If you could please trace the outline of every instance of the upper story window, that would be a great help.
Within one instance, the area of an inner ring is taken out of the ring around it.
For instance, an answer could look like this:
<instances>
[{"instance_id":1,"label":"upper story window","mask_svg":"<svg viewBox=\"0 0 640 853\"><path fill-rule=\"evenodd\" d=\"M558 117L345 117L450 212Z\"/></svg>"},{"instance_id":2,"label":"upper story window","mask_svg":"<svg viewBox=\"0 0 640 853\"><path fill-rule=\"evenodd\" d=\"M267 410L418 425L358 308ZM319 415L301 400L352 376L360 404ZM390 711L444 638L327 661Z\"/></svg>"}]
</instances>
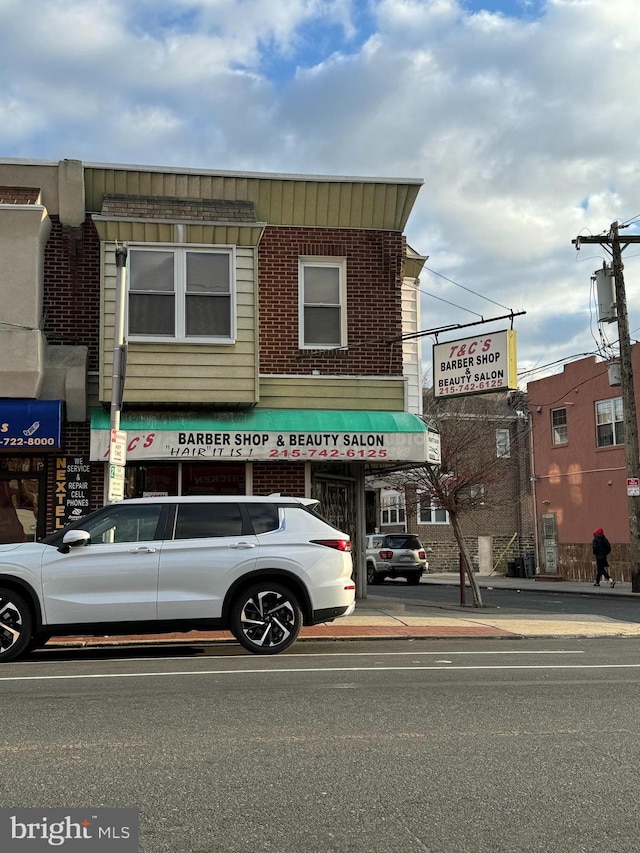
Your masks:
<instances>
[{"instance_id":1,"label":"upper story window","mask_svg":"<svg viewBox=\"0 0 640 853\"><path fill-rule=\"evenodd\" d=\"M567 413L566 407L551 410L552 442L555 445L566 444L568 440Z\"/></svg>"},{"instance_id":2,"label":"upper story window","mask_svg":"<svg viewBox=\"0 0 640 853\"><path fill-rule=\"evenodd\" d=\"M440 507L429 495L418 494L418 524L449 524L449 519L448 512Z\"/></svg>"},{"instance_id":3,"label":"upper story window","mask_svg":"<svg viewBox=\"0 0 640 853\"><path fill-rule=\"evenodd\" d=\"M235 336L235 317L233 269L233 253L231 249L181 248L153 248L141 247L129 250L128 331L129 339L174 342L208 342L233 343Z\"/></svg>"},{"instance_id":4,"label":"upper story window","mask_svg":"<svg viewBox=\"0 0 640 853\"><path fill-rule=\"evenodd\" d=\"M330 348L346 346L346 264L345 259L315 258L301 258L299 264L299 348Z\"/></svg>"},{"instance_id":5,"label":"upper story window","mask_svg":"<svg viewBox=\"0 0 640 853\"><path fill-rule=\"evenodd\" d=\"M596 402L597 446L603 447L620 444L624 444L623 423L623 412L622 397L605 400Z\"/></svg>"},{"instance_id":6,"label":"upper story window","mask_svg":"<svg viewBox=\"0 0 640 853\"><path fill-rule=\"evenodd\" d=\"M510 445L510 431L507 429L496 429L496 454L497 458L510 458L511 454Z\"/></svg>"},{"instance_id":7,"label":"upper story window","mask_svg":"<svg viewBox=\"0 0 640 853\"><path fill-rule=\"evenodd\" d=\"M380 495L381 507L381 525L400 524L404 524L406 519L405 502L405 498L403 494L394 490L382 490Z\"/></svg>"}]
</instances>

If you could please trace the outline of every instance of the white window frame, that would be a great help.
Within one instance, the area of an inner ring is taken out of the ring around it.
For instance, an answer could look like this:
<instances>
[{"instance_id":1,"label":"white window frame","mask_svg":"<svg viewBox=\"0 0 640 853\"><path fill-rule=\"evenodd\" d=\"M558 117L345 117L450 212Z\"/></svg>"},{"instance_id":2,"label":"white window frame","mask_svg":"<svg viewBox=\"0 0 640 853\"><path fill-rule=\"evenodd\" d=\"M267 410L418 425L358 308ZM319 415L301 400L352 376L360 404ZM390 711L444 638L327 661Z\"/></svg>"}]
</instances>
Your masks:
<instances>
[{"instance_id":1,"label":"white window frame","mask_svg":"<svg viewBox=\"0 0 640 853\"><path fill-rule=\"evenodd\" d=\"M404 493L400 491L392 489L382 489L380 493L380 526L403 525L406 529L406 502Z\"/></svg>"},{"instance_id":2,"label":"white window frame","mask_svg":"<svg viewBox=\"0 0 640 853\"><path fill-rule=\"evenodd\" d=\"M425 501L425 493L418 491L417 496L417 523L423 525L448 525L450 521L448 512L441 507L433 498L429 502L428 510L424 505ZM444 512L445 516L444 520L435 519L435 514ZM423 517L423 509L427 509L428 513L428 517ZM428 501L428 495L426 497Z\"/></svg>"},{"instance_id":3,"label":"white window frame","mask_svg":"<svg viewBox=\"0 0 640 853\"><path fill-rule=\"evenodd\" d=\"M496 458L502 458L507 459L511 458L511 434L509 429L503 428L498 428L495 430L496 446Z\"/></svg>"},{"instance_id":4,"label":"white window frame","mask_svg":"<svg viewBox=\"0 0 640 853\"><path fill-rule=\"evenodd\" d=\"M200 344L231 345L236 343L237 331L237 316L236 269L235 246L229 245L191 244L142 243L144 244L129 244L129 256L127 262L126 316L126 334L128 341L185 344ZM130 260L132 253L145 251L173 252L174 258L174 283L175 311L174 322L175 336L132 333L129 328L129 295L131 287ZM230 336L186 336L186 258L188 252L215 254L227 254L229 259Z\"/></svg>"},{"instance_id":5,"label":"white window frame","mask_svg":"<svg viewBox=\"0 0 640 853\"><path fill-rule=\"evenodd\" d=\"M298 268L299 317L298 321L299 335L299 349L336 349L347 345L346 282L346 258L311 256L300 256ZM312 343L306 344L304 336L304 312L305 308L304 295L304 272L306 267L323 267L334 268L339 271L339 304L330 306L317 304L317 307L338 307L340 311L340 342L326 344Z\"/></svg>"},{"instance_id":6,"label":"white window frame","mask_svg":"<svg viewBox=\"0 0 640 853\"><path fill-rule=\"evenodd\" d=\"M551 410L551 419L552 443L554 446L568 444L568 434L567 411L566 407L560 407ZM559 420L560 413L564 413L564 421ZM558 418L554 421L554 415L558 414Z\"/></svg>"},{"instance_id":7,"label":"white window frame","mask_svg":"<svg viewBox=\"0 0 640 853\"><path fill-rule=\"evenodd\" d=\"M610 447L621 446L624 442L624 414L622 397L618 397L597 401L595 405L596 435L596 446L605 448ZM598 427L603 426L608 424L612 424L612 436L613 440L611 444L601 443ZM611 418L607 420L601 419L609 413L599 410L605 406L611 409ZM617 435L616 424L619 424L621 435ZM619 415L618 419L615 415Z\"/></svg>"}]
</instances>

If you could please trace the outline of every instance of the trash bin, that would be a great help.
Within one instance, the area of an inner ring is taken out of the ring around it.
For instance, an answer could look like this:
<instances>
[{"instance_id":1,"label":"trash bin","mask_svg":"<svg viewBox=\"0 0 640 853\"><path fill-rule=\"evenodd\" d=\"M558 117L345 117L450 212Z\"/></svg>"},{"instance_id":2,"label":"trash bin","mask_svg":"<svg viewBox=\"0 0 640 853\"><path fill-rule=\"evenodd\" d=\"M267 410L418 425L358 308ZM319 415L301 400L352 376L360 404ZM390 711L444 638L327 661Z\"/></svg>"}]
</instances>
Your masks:
<instances>
[{"instance_id":1,"label":"trash bin","mask_svg":"<svg viewBox=\"0 0 640 853\"><path fill-rule=\"evenodd\" d=\"M526 578L524 559L521 557L516 557L517 578Z\"/></svg>"},{"instance_id":2,"label":"trash bin","mask_svg":"<svg viewBox=\"0 0 640 853\"><path fill-rule=\"evenodd\" d=\"M516 561L507 561L507 577L513 578L517 577L516 568Z\"/></svg>"},{"instance_id":3,"label":"trash bin","mask_svg":"<svg viewBox=\"0 0 640 853\"><path fill-rule=\"evenodd\" d=\"M535 556L532 552L524 555L525 570L525 574L527 578L535 578Z\"/></svg>"}]
</instances>

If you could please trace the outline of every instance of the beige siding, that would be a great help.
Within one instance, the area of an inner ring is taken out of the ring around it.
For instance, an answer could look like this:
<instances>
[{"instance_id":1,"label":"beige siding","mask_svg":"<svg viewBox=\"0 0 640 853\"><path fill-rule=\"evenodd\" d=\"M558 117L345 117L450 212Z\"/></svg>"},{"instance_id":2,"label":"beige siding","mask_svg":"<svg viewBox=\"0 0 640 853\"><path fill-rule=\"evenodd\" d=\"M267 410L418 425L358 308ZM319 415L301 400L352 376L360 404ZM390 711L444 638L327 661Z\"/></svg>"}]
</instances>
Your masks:
<instances>
[{"instance_id":1,"label":"beige siding","mask_svg":"<svg viewBox=\"0 0 640 853\"><path fill-rule=\"evenodd\" d=\"M374 378L336 377L319 378L306 375L294 377L260 376L260 408L322 409L341 410L404 411L405 388L403 380L379 380Z\"/></svg>"},{"instance_id":2,"label":"beige siding","mask_svg":"<svg viewBox=\"0 0 640 853\"><path fill-rule=\"evenodd\" d=\"M235 345L197 345L129 342L128 348L127 372L123 402L133 404L182 403L187 402L214 405L255 404L258 399L255 251L239 247L236 251L236 290L237 332ZM104 403L110 400L115 318L115 306L117 275L114 244L103 244L103 279L101 313L101 349L100 398Z\"/></svg>"},{"instance_id":3,"label":"beige siding","mask_svg":"<svg viewBox=\"0 0 640 853\"><path fill-rule=\"evenodd\" d=\"M417 338L403 339L403 372L407 380L407 411L417 415L421 417L423 411L422 400L422 338ZM420 293L418 280L405 278L402 287L402 327L403 335L414 334L420 330Z\"/></svg>"},{"instance_id":4,"label":"beige siding","mask_svg":"<svg viewBox=\"0 0 640 853\"><path fill-rule=\"evenodd\" d=\"M103 194L120 193L132 195L148 194L176 198L215 198L231 200L246 200L255 202L258 220L273 225L367 228L403 231L421 185L419 181L372 180L351 178L321 180L316 177L240 175L180 174L167 171L91 167L85 169L85 187L87 210L94 213L101 212Z\"/></svg>"},{"instance_id":5,"label":"beige siding","mask_svg":"<svg viewBox=\"0 0 640 853\"><path fill-rule=\"evenodd\" d=\"M177 240L174 222L168 221L158 221L139 219L111 218L94 215L93 220L101 240L108 242L142 242L173 243ZM186 243L251 247L258 245L263 230L262 225L245 226L221 224L215 225L204 223L195 225L187 224L186 231Z\"/></svg>"}]
</instances>

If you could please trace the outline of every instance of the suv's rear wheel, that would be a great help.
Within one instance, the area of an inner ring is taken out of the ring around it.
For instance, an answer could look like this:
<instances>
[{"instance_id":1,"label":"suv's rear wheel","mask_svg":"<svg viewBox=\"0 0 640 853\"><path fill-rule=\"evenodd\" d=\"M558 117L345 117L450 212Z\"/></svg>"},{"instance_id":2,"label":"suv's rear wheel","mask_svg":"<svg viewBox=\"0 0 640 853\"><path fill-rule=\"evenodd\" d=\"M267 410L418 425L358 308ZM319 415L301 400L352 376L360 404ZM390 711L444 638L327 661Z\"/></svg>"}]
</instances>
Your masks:
<instances>
[{"instance_id":1,"label":"suv's rear wheel","mask_svg":"<svg viewBox=\"0 0 640 853\"><path fill-rule=\"evenodd\" d=\"M422 576L422 571L416 571L407 574L407 579L408 583L414 585L419 584Z\"/></svg>"},{"instance_id":2,"label":"suv's rear wheel","mask_svg":"<svg viewBox=\"0 0 640 853\"><path fill-rule=\"evenodd\" d=\"M264 581L253 584L236 597L232 605L230 615L230 629L238 641L248 650L257 654L276 654L286 649L296 640L302 625L302 613L298 600L288 587L278 583Z\"/></svg>"},{"instance_id":3,"label":"suv's rear wheel","mask_svg":"<svg viewBox=\"0 0 640 853\"><path fill-rule=\"evenodd\" d=\"M33 623L31 612L25 600L21 595L10 589L0 586L0 663L12 660L25 652L31 639Z\"/></svg>"}]
</instances>

